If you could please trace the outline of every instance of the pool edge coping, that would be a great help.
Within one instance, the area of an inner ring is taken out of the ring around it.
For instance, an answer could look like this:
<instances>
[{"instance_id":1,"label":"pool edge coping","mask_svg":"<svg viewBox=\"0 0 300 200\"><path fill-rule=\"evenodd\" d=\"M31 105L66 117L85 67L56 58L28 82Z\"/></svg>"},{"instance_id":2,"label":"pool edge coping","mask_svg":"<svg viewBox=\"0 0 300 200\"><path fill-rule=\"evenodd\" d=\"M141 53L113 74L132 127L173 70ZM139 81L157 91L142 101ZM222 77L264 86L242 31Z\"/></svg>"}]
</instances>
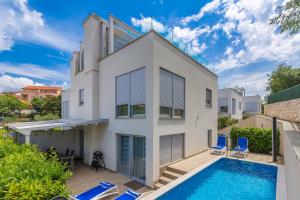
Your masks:
<instances>
[{"instance_id":1,"label":"pool edge coping","mask_svg":"<svg viewBox=\"0 0 300 200\"><path fill-rule=\"evenodd\" d=\"M238 158L230 157L225 156L227 155L223 155L219 157L217 157L201 165L197 168L185 174L166 185L159 189L146 196L141 198L141 200L152 200L157 198L174 188L196 174L212 164L223 158L226 158L236 160ZM277 166L277 170L276 191L276 200L286 200L287 198L286 185L285 178L284 165L280 165L275 163L267 163L258 161L254 161L249 159L247 159L241 158L243 159L238 159L239 160L251 162L261 164L273 166Z\"/></svg>"}]
</instances>

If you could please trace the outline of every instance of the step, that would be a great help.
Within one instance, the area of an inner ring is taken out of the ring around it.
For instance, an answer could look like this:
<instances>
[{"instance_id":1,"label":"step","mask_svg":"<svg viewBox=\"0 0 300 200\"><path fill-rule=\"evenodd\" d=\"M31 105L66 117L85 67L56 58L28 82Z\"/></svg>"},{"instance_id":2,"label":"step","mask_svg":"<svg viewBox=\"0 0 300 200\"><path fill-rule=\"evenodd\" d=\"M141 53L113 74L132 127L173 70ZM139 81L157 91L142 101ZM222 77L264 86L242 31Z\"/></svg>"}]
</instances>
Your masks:
<instances>
[{"instance_id":1,"label":"step","mask_svg":"<svg viewBox=\"0 0 300 200\"><path fill-rule=\"evenodd\" d=\"M163 172L163 176L165 176L166 177L174 180L180 177L182 175L180 174L166 170L166 171Z\"/></svg>"},{"instance_id":2,"label":"step","mask_svg":"<svg viewBox=\"0 0 300 200\"><path fill-rule=\"evenodd\" d=\"M164 184L160 183L156 183L154 187L155 189L156 190L164 186Z\"/></svg>"},{"instance_id":3,"label":"step","mask_svg":"<svg viewBox=\"0 0 300 200\"><path fill-rule=\"evenodd\" d=\"M167 170L172 172L176 172L175 173L183 175L187 173L187 172L182 170L170 167L167 167Z\"/></svg>"},{"instance_id":4,"label":"step","mask_svg":"<svg viewBox=\"0 0 300 200\"><path fill-rule=\"evenodd\" d=\"M159 183L161 183L165 185L171 182L172 181L174 180L164 176L161 176L159 179Z\"/></svg>"}]
</instances>

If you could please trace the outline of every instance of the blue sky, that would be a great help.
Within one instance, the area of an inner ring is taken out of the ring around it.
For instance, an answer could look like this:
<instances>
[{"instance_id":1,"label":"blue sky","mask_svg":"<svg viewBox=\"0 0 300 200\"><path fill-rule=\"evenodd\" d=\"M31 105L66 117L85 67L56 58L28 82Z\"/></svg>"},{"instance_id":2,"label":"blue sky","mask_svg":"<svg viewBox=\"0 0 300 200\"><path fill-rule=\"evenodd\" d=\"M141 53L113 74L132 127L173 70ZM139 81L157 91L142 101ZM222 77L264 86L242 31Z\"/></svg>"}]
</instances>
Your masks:
<instances>
[{"instance_id":1,"label":"blue sky","mask_svg":"<svg viewBox=\"0 0 300 200\"><path fill-rule=\"evenodd\" d=\"M252 95L256 94L265 95L267 76L279 63L285 63L300 67L300 34L292 36L285 34L280 35L276 27L268 25L268 21L275 13L276 7L282 4L284 0L261 0L257 1L249 0L203 0L199 1L189 0L151 0L146 1L140 0L123 1L103 0L74 0L70 1L54 0L0 0L0 90L15 90L27 85L58 85L67 86L69 79L69 62L71 53L79 48L79 43L83 36L82 22L92 12L106 19L111 13L143 33L149 31L152 21L154 29L170 40L173 33L173 42L207 67L219 75L219 87L228 87L241 86L245 88L247 94Z\"/></svg>"}]
</instances>

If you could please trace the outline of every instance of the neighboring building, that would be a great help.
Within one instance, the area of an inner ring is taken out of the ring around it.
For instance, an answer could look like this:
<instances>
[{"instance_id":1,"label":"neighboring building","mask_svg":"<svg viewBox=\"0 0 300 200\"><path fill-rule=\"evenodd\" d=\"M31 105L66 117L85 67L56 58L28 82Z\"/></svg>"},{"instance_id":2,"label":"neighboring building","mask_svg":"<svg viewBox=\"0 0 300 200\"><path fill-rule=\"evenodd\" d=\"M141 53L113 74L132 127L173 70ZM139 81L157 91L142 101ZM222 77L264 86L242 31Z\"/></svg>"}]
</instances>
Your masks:
<instances>
[{"instance_id":1,"label":"neighboring building","mask_svg":"<svg viewBox=\"0 0 300 200\"><path fill-rule=\"evenodd\" d=\"M235 119L242 120L243 118L243 98L242 94L231 88L226 88L222 89L219 89L218 92L218 109L219 117L227 116Z\"/></svg>"},{"instance_id":2,"label":"neighboring building","mask_svg":"<svg viewBox=\"0 0 300 200\"><path fill-rule=\"evenodd\" d=\"M98 150L103 152L106 168L120 172L152 187L159 178L160 174L160 168L173 162L208 149L216 141L217 129L217 76L212 72L194 60L156 32L152 31L143 35L113 16L109 16L108 22L92 13L83 23L84 31L84 38L79 51L74 52L71 62L71 77L70 88L62 92L62 114L64 119L75 120L89 120L86 126L75 128L73 132L75 143L81 146L79 152L74 152L82 155L85 163L90 164L92 159L93 152ZM108 124L90 124L98 119L108 119ZM238 105L240 99L236 99Z\"/></svg>"},{"instance_id":3,"label":"neighboring building","mask_svg":"<svg viewBox=\"0 0 300 200\"><path fill-rule=\"evenodd\" d=\"M16 92L12 93L19 99L30 103L33 98L36 97L40 97L55 96L59 96L61 93L62 89L61 87L47 86L27 86L23 88L21 89L23 90Z\"/></svg>"},{"instance_id":4,"label":"neighboring building","mask_svg":"<svg viewBox=\"0 0 300 200\"><path fill-rule=\"evenodd\" d=\"M244 111L243 109L244 114L248 115L252 115L261 114L261 97L259 95L255 95L253 96L245 96L243 97L244 107L243 105L244 109Z\"/></svg>"}]
</instances>

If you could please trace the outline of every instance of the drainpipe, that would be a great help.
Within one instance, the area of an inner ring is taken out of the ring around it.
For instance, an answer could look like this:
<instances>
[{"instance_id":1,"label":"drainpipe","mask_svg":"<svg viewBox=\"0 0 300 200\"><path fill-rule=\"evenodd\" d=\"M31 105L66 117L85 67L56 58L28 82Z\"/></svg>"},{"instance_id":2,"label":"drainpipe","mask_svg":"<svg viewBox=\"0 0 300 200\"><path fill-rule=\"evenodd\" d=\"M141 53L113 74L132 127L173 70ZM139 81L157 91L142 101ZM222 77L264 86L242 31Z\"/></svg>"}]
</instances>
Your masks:
<instances>
[{"instance_id":1,"label":"drainpipe","mask_svg":"<svg viewBox=\"0 0 300 200\"><path fill-rule=\"evenodd\" d=\"M272 128L272 156L273 162L276 162L277 160L277 146L276 141L277 143L276 139L277 127L277 122L276 117L273 117L272 120L273 125Z\"/></svg>"}]
</instances>

